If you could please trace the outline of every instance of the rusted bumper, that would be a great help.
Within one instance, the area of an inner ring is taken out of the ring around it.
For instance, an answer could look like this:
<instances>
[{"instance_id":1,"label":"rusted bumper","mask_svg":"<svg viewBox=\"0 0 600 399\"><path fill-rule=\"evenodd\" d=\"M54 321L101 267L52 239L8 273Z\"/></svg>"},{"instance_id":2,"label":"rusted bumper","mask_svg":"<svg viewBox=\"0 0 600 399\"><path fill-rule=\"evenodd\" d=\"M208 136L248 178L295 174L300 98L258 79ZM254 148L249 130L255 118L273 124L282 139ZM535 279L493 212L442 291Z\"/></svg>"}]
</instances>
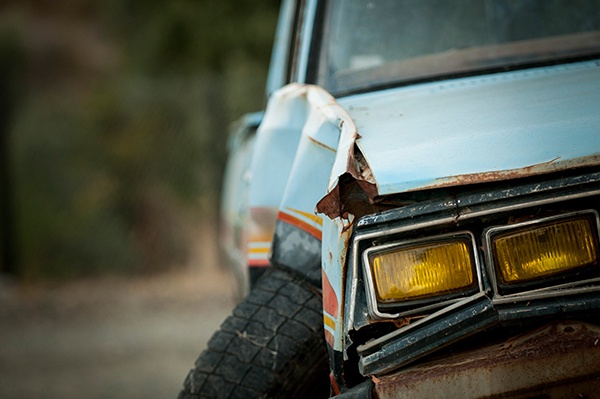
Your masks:
<instances>
[{"instance_id":1,"label":"rusted bumper","mask_svg":"<svg viewBox=\"0 0 600 399\"><path fill-rule=\"evenodd\" d=\"M554 398L596 398L600 397L600 327L594 325L572 321L551 324L540 329L509 340L501 344L486 347L458 355L405 369L390 375L374 377L376 396L381 399L390 398L447 398L460 397L461 399L498 397L507 398L529 398L533 397Z\"/></svg>"}]
</instances>

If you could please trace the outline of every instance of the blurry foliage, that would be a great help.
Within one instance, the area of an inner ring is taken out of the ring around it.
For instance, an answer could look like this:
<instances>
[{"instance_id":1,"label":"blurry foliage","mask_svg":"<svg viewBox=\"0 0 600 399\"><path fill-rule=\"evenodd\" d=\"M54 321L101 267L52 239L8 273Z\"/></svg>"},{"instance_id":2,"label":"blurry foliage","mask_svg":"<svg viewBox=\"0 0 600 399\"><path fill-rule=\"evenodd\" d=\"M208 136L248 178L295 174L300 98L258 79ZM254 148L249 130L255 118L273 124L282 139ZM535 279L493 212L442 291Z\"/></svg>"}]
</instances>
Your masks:
<instances>
[{"instance_id":1,"label":"blurry foliage","mask_svg":"<svg viewBox=\"0 0 600 399\"><path fill-rule=\"evenodd\" d=\"M279 2L275 0L255 1L251 0L221 1L208 0L200 1L176 0L167 2L156 0L145 1L143 8L139 7L139 2L132 0L124 0L112 3L113 25L126 40L129 52L134 56L130 59L135 68L156 73L170 71L194 73L199 66L215 71L220 71L227 66L231 56L241 52L249 61L262 62L269 57L271 47L264 44L273 41L274 25Z\"/></svg>"},{"instance_id":2,"label":"blurry foliage","mask_svg":"<svg viewBox=\"0 0 600 399\"><path fill-rule=\"evenodd\" d=\"M11 27L7 48L23 55L24 66L18 80L18 96L14 96L7 145L10 163L18 272L25 279L74 277L96 273L130 273L158 271L185 262L189 254L190 234L194 226L215 227L228 124L242 113L263 107L264 86L279 2L274 0L229 2L181 0L135 2L131 0L62 0L13 1L0 5L0 34L5 26Z\"/></svg>"}]
</instances>

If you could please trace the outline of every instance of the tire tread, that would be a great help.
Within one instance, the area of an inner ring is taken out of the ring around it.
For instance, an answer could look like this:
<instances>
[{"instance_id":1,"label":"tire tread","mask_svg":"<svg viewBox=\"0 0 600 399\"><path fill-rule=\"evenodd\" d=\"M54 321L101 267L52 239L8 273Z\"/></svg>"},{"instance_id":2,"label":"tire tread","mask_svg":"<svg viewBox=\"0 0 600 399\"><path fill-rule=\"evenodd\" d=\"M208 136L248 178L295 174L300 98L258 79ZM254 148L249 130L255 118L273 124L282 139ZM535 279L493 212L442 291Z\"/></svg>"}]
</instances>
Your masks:
<instances>
[{"instance_id":1,"label":"tire tread","mask_svg":"<svg viewBox=\"0 0 600 399\"><path fill-rule=\"evenodd\" d=\"M221 398L302 397L309 392L328 392L328 367L323 333L321 296L316 289L287 271L272 266L259 281L250 294L233 311L210 340L186 378L178 399Z\"/></svg>"}]
</instances>

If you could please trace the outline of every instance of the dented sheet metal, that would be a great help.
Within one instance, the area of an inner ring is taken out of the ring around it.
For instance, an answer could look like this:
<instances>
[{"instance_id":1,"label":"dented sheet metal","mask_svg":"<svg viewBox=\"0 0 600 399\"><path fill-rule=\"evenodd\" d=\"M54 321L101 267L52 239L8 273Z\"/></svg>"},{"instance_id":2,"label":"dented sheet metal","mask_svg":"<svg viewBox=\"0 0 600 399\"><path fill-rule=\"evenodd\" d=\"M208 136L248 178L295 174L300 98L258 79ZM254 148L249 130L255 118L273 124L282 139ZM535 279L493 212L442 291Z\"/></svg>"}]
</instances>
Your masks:
<instances>
[{"instance_id":1,"label":"dented sheet metal","mask_svg":"<svg viewBox=\"0 0 600 399\"><path fill-rule=\"evenodd\" d=\"M275 232L269 254L271 260L296 270L310 279L321 276L321 239L329 240L333 246L330 254L331 267L324 267L324 281L328 281L330 311L326 326L329 332L328 340L333 347L341 348L343 283L344 270L338 246L340 245L336 229L334 235L326 233L323 238L322 215L315 215L315 204L326 194L334 162L342 160L344 164L343 169L351 170L354 177L361 178L361 172L354 159L354 143L356 139L356 130L348 114L332 96L320 87L308 85L290 84L275 92L271 97L262 123L258 131L251 173L252 181L250 196L251 209L277 209L277 227L270 226ZM349 151L338 158L339 149L348 147ZM315 241L319 244L315 249Z\"/></svg>"},{"instance_id":2,"label":"dented sheet metal","mask_svg":"<svg viewBox=\"0 0 600 399\"><path fill-rule=\"evenodd\" d=\"M449 357L427 364L420 365L389 376L373 377L379 399L394 398L460 398L464 399L497 397L508 398L527 398L536 397L553 398L576 397L597 398L600 384L600 327L578 322L555 323L500 344Z\"/></svg>"},{"instance_id":3,"label":"dented sheet metal","mask_svg":"<svg viewBox=\"0 0 600 399\"><path fill-rule=\"evenodd\" d=\"M377 195L377 186L370 169L356 145L356 142L360 137L357 132L356 127L352 119L346 114L340 120L339 125L341 133L335 161L332 169L330 181L327 194L318 202L316 207L317 211L324 214L333 219L341 216L348 220L348 214L351 210L348 204L348 198L343 198L342 189L342 183L351 180L357 183L361 190L366 194L368 199L373 198Z\"/></svg>"},{"instance_id":4,"label":"dented sheet metal","mask_svg":"<svg viewBox=\"0 0 600 399\"><path fill-rule=\"evenodd\" d=\"M269 102L269 107L259 133L259 141L263 130L268 130L271 125L277 127L270 135L289 134L299 137L294 152L289 152L285 155L290 166L286 172L287 178L279 204L280 212L287 212L292 209L311 215L315 215L315 205L326 193L332 167L339 147L340 135L347 130L344 126L352 126L351 120L344 110L331 95L318 86L291 84L276 92ZM302 116L291 126L285 119L281 121L281 115L295 113ZM262 172L266 175L279 168L280 164L263 162L265 166ZM268 190L268 181L262 190ZM271 148L271 152L275 152L278 148ZM320 229L320 223L313 226ZM275 109L274 113L269 111ZM288 106L291 110L287 111Z\"/></svg>"},{"instance_id":5,"label":"dented sheet metal","mask_svg":"<svg viewBox=\"0 0 600 399\"><path fill-rule=\"evenodd\" d=\"M319 210L331 217L343 215L345 199L340 198L340 186L350 177L358 182L372 203L380 196L435 188L512 179L573 168L600 164L600 153L595 152L600 146L600 61L571 64L505 73L502 78L492 75L417 85L341 99L340 102L354 122L345 121L327 196L319 203Z\"/></svg>"},{"instance_id":6,"label":"dented sheet metal","mask_svg":"<svg viewBox=\"0 0 600 399\"><path fill-rule=\"evenodd\" d=\"M498 314L492 305L492 301L483 293L459 302L449 307L399 329L383 337L371 341L356 348L359 355L359 371L365 376L369 375L386 373L410 363L439 349L495 325L499 320Z\"/></svg>"}]
</instances>

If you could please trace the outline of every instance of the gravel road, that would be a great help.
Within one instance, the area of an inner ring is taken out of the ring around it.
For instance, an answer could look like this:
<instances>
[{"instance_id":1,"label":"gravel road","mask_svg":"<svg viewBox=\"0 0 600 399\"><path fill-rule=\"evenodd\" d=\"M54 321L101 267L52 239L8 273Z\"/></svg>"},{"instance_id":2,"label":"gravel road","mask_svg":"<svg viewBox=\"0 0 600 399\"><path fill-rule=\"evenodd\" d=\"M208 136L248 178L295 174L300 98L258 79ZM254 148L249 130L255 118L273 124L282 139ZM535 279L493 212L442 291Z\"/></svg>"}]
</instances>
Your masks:
<instances>
[{"instance_id":1,"label":"gravel road","mask_svg":"<svg viewBox=\"0 0 600 399\"><path fill-rule=\"evenodd\" d=\"M234 307L233 280L228 272L209 266L202 269L191 267L185 270L152 277L130 279L108 278L51 286L47 285L18 287L5 283L0 283L0 398L59 398L63 399L78 398L129 398L175 398L187 372L213 332Z\"/></svg>"}]
</instances>

